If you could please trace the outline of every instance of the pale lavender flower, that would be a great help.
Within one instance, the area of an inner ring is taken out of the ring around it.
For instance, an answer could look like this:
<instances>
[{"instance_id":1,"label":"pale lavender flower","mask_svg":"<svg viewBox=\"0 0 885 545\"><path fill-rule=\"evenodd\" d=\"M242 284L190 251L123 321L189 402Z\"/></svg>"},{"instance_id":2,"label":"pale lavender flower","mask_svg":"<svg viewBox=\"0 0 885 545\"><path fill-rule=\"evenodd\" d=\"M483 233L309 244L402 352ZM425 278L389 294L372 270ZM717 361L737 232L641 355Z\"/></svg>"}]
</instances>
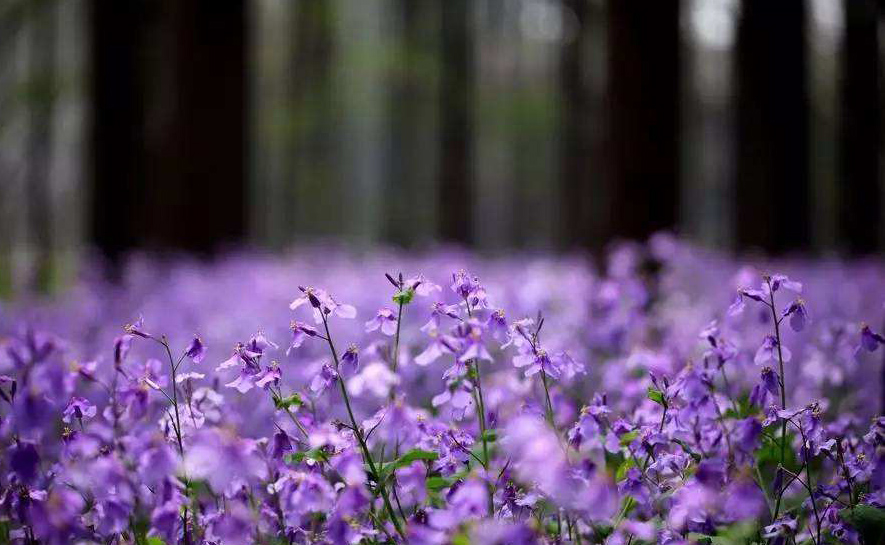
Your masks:
<instances>
[{"instance_id":1,"label":"pale lavender flower","mask_svg":"<svg viewBox=\"0 0 885 545\"><path fill-rule=\"evenodd\" d=\"M192 359L193 362L198 364L202 361L207 351L206 347L198 335L194 337L184 352L186 356Z\"/></svg>"},{"instance_id":2,"label":"pale lavender flower","mask_svg":"<svg viewBox=\"0 0 885 545\"><path fill-rule=\"evenodd\" d=\"M289 307L292 311L307 303L312 307L316 323L322 323L323 317L334 313L338 317L351 319L356 317L356 309L352 305L339 303L330 295L324 290L308 287L299 286L302 295L293 300Z\"/></svg>"},{"instance_id":3,"label":"pale lavender flower","mask_svg":"<svg viewBox=\"0 0 885 545\"><path fill-rule=\"evenodd\" d=\"M81 422L93 418L97 413L97 407L84 398L75 396L71 400L63 412L63 421L66 423L70 423L75 419Z\"/></svg>"},{"instance_id":4,"label":"pale lavender flower","mask_svg":"<svg viewBox=\"0 0 885 545\"><path fill-rule=\"evenodd\" d=\"M315 375L310 385L310 390L319 396L331 385L338 379L338 373L332 366L327 363L323 363L319 374Z\"/></svg>"},{"instance_id":5,"label":"pale lavender flower","mask_svg":"<svg viewBox=\"0 0 885 545\"><path fill-rule=\"evenodd\" d=\"M777 338L772 335L767 335L764 339L762 344L755 354L754 361L757 364L763 364L770 361L778 362L778 346L779 344ZM792 355L790 351L787 347L780 345L780 353L785 363L790 361Z\"/></svg>"},{"instance_id":6,"label":"pale lavender flower","mask_svg":"<svg viewBox=\"0 0 885 545\"><path fill-rule=\"evenodd\" d=\"M382 307L373 318L365 323L365 332L371 332L380 328L382 333L388 336L392 336L396 333L397 329L398 318L395 312L386 307Z\"/></svg>"},{"instance_id":7,"label":"pale lavender flower","mask_svg":"<svg viewBox=\"0 0 885 545\"><path fill-rule=\"evenodd\" d=\"M799 332L803 330L809 319L806 307L804 301L800 298L794 301L783 310L782 318L790 317L790 326L794 331Z\"/></svg>"}]
</instances>

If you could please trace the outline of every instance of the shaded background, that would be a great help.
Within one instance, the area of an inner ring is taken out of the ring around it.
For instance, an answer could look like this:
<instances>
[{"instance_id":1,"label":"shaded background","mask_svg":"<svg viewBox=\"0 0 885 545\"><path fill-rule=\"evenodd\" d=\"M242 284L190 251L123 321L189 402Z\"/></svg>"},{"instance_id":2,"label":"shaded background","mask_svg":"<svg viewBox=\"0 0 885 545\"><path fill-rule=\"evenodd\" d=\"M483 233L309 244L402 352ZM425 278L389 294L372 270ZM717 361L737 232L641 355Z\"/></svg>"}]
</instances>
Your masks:
<instances>
[{"instance_id":1,"label":"shaded background","mask_svg":"<svg viewBox=\"0 0 885 545\"><path fill-rule=\"evenodd\" d=\"M294 244L331 241L365 249L381 243L424 249L451 242L494 253L524 250L597 252L617 238L642 238L659 229L670 229L700 244L729 251L834 255L878 254L885 246L882 89L885 25L885 3L866 0L258 0L249 3L226 0L1 0L0 5L0 295L63 285L94 248L114 264L136 249L186 251L208 256L229 248L283 249Z\"/></svg>"}]
</instances>

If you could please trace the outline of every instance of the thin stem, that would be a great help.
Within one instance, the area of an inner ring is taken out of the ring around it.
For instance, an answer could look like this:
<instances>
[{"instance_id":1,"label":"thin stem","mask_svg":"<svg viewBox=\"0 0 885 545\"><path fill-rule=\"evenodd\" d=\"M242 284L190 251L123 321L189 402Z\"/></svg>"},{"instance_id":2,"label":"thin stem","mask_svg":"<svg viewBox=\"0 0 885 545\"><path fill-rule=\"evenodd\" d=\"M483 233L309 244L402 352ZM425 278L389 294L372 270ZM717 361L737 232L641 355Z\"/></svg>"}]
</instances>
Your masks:
<instances>
[{"instance_id":1,"label":"thin stem","mask_svg":"<svg viewBox=\"0 0 885 545\"><path fill-rule=\"evenodd\" d=\"M786 394L785 387L784 364L781 345L780 324L777 314L774 296L770 278L766 277L770 300L768 304L771 312L774 325L779 367L779 382L781 397L781 406L784 411L786 408ZM787 437L786 433L787 421L783 419L781 433L781 443L779 468L783 468ZM780 493L777 499L773 518L776 520L780 512L781 501L783 493Z\"/></svg>"},{"instance_id":2,"label":"thin stem","mask_svg":"<svg viewBox=\"0 0 885 545\"><path fill-rule=\"evenodd\" d=\"M361 430L356 421L344 382L339 375L338 382L344 403L353 428L354 433L363 452L364 458L377 483L377 487L389 516L398 534L406 541L408 541L397 518L387 493L385 484L377 468L366 443ZM322 318L327 340L334 362L336 371L339 369L339 359L330 332L326 315L321 310L320 313Z\"/></svg>"},{"instance_id":3,"label":"thin stem","mask_svg":"<svg viewBox=\"0 0 885 545\"><path fill-rule=\"evenodd\" d=\"M172 401L174 410L176 439L178 444L179 453L182 457L184 454L183 443L181 434L180 417L177 396L177 365L174 360L165 334L159 342L165 348L169 361L171 369L172 387ZM179 364L184 357L179 359Z\"/></svg>"},{"instance_id":4,"label":"thin stem","mask_svg":"<svg viewBox=\"0 0 885 545\"><path fill-rule=\"evenodd\" d=\"M398 304L397 325L395 337L394 350L392 357L392 370L395 374L397 372L399 353L400 336L403 307L403 303L401 299ZM391 396L393 396L393 392L391 392Z\"/></svg>"},{"instance_id":5,"label":"thin stem","mask_svg":"<svg viewBox=\"0 0 885 545\"><path fill-rule=\"evenodd\" d=\"M545 393L546 405L546 416L549 424L555 431L556 427L554 420L554 414L551 400L549 390L546 373L543 369L540 372L540 373Z\"/></svg>"},{"instance_id":6,"label":"thin stem","mask_svg":"<svg viewBox=\"0 0 885 545\"><path fill-rule=\"evenodd\" d=\"M478 400L478 414L484 462L483 467L487 469L490 462L486 430L485 409L484 399L482 387L480 367L478 359L472 362L476 381L476 389ZM488 483L489 494L488 495L488 506L490 516L494 514L494 493L495 483ZM464 300L469 317L472 317L472 309L468 298L464 296Z\"/></svg>"},{"instance_id":7,"label":"thin stem","mask_svg":"<svg viewBox=\"0 0 885 545\"><path fill-rule=\"evenodd\" d=\"M781 469L788 475L792 477L791 481L798 481L808 491L811 498L817 525L817 539L812 533L812 538L816 544L821 542L819 540L820 536L821 520L817 509L812 488L809 483L801 479L799 475L785 468ZM807 475L809 470L807 464L805 464Z\"/></svg>"},{"instance_id":8,"label":"thin stem","mask_svg":"<svg viewBox=\"0 0 885 545\"><path fill-rule=\"evenodd\" d=\"M725 366L723 363L720 367L720 371L722 375L724 383L724 388L726 396L729 400L731 402L732 408L737 415L738 409L735 401L731 394L731 390L728 378L725 370Z\"/></svg>"},{"instance_id":9,"label":"thin stem","mask_svg":"<svg viewBox=\"0 0 885 545\"><path fill-rule=\"evenodd\" d=\"M309 438L309 434L300 422L291 411L288 406L282 407L291 420L306 438ZM275 404L277 400L283 399L281 387L278 391L274 391L271 387L270 392Z\"/></svg>"},{"instance_id":10,"label":"thin stem","mask_svg":"<svg viewBox=\"0 0 885 545\"><path fill-rule=\"evenodd\" d=\"M842 445L842 438L837 438L837 452L840 465L845 479L848 486L849 503L852 508L854 507L853 483L847 466L844 460L844 453Z\"/></svg>"}]
</instances>

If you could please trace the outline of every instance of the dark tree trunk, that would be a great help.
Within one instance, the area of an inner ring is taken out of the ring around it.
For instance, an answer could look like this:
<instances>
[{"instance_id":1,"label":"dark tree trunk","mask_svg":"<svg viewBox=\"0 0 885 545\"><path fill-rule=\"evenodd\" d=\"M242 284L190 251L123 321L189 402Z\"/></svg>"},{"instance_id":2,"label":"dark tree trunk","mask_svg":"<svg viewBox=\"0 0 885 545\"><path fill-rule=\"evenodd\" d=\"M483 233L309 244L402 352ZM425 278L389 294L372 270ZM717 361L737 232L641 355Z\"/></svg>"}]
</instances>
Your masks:
<instances>
[{"instance_id":1,"label":"dark tree trunk","mask_svg":"<svg viewBox=\"0 0 885 545\"><path fill-rule=\"evenodd\" d=\"M738 94L738 128L736 198L736 235L739 248L758 248L777 253L806 250L810 244L809 147L808 123L809 103L806 77L807 59L805 38L806 10L803 0L744 0L738 30L738 48L736 65Z\"/></svg>"},{"instance_id":2,"label":"dark tree trunk","mask_svg":"<svg viewBox=\"0 0 885 545\"><path fill-rule=\"evenodd\" d=\"M879 181L880 109L881 103L880 72L877 30L876 6L874 0L845 0L843 4L845 11L845 29L842 53L841 108L842 129L840 201L840 229L843 246L852 253L870 253L877 249L882 199Z\"/></svg>"},{"instance_id":3,"label":"dark tree trunk","mask_svg":"<svg viewBox=\"0 0 885 545\"><path fill-rule=\"evenodd\" d=\"M28 82L30 91L29 103L29 130L27 140L27 215L31 241L35 254L35 265L29 288L38 291L47 291L51 287L53 266L53 249L51 228L53 224L50 180L50 169L52 161L53 135L53 115L57 93L57 83L55 75L57 38L56 34L57 12L55 3L45 0L33 0L28 4L31 35Z\"/></svg>"},{"instance_id":4,"label":"dark tree trunk","mask_svg":"<svg viewBox=\"0 0 885 545\"><path fill-rule=\"evenodd\" d=\"M592 98L588 83L587 39L591 4L585 0L569 0L564 4L574 13L577 26L573 39L562 46L560 73L561 111L561 153L560 160L562 231L562 245L568 248L582 247L591 248L598 246L598 238L593 237L591 215L594 210L592 204L599 196L599 190L600 166L594 155L592 124L602 122L592 111Z\"/></svg>"},{"instance_id":5,"label":"dark tree trunk","mask_svg":"<svg viewBox=\"0 0 885 545\"><path fill-rule=\"evenodd\" d=\"M149 206L152 228L149 244L164 248L178 248L191 251L211 252L223 245L240 241L245 229L247 156L246 152L247 112L246 43L246 3L235 0L167 0L163 13L172 41L171 60L157 59L156 72L161 79L168 70L167 88L160 90L159 107L170 111L168 119L155 135L157 167L152 172Z\"/></svg>"},{"instance_id":6,"label":"dark tree trunk","mask_svg":"<svg viewBox=\"0 0 885 545\"><path fill-rule=\"evenodd\" d=\"M440 78L440 114L441 118L439 192L439 237L443 240L469 244L473 239L473 138L473 72L474 62L472 12L473 3L468 0L446 0L441 7L441 46L442 64Z\"/></svg>"},{"instance_id":7,"label":"dark tree trunk","mask_svg":"<svg viewBox=\"0 0 885 545\"><path fill-rule=\"evenodd\" d=\"M419 225L426 205L427 196L420 193L425 180L418 179L423 175L421 161L427 159L421 144L421 132L427 130L423 113L428 96L427 84L420 68L421 62L426 63L430 34L427 27L429 1L400 0L395 4L400 21L400 31L397 47L397 61L392 76L390 100L387 112L390 128L390 143L387 160L389 173L382 202L385 212L384 236L389 242L406 247L414 245L422 235Z\"/></svg>"},{"instance_id":8,"label":"dark tree trunk","mask_svg":"<svg viewBox=\"0 0 885 545\"><path fill-rule=\"evenodd\" d=\"M111 2L96 0L91 4L91 92L92 96L91 143L91 230L93 243L112 261L116 261L129 249L137 244L141 233L136 212L145 195L144 150L144 88L142 48L144 28L147 11L144 2Z\"/></svg>"},{"instance_id":9,"label":"dark tree trunk","mask_svg":"<svg viewBox=\"0 0 885 545\"><path fill-rule=\"evenodd\" d=\"M94 162L93 231L96 243L108 256L117 257L134 246L208 252L240 239L245 230L246 124L246 3L231 0L170 0L160 3L94 1L93 6L93 158Z\"/></svg>"},{"instance_id":10,"label":"dark tree trunk","mask_svg":"<svg viewBox=\"0 0 885 545\"><path fill-rule=\"evenodd\" d=\"M676 225L679 191L680 74L679 0L658 0L651 2L636 0L614 0L608 3L608 56L609 82L607 101L609 108L608 134L609 180L612 192L609 235L642 239L657 230L672 228Z\"/></svg>"}]
</instances>

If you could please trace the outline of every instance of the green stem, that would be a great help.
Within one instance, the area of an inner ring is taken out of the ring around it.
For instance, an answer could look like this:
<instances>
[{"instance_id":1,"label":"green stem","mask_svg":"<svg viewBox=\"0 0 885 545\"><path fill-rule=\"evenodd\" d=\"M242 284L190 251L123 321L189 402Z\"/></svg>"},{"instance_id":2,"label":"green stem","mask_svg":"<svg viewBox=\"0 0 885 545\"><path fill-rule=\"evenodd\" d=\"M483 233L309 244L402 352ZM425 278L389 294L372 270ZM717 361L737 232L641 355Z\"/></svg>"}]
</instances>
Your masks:
<instances>
[{"instance_id":1,"label":"green stem","mask_svg":"<svg viewBox=\"0 0 885 545\"><path fill-rule=\"evenodd\" d=\"M487 436L486 431L485 408L480 369L479 360L473 360L473 365L476 381L476 389L478 401L478 412L484 463L483 466L487 471L489 466L489 456ZM488 500L489 515L494 516L494 500L495 484L489 481L488 486L489 491ZM464 299L469 318L472 317L472 310L468 299L465 297Z\"/></svg>"},{"instance_id":2,"label":"green stem","mask_svg":"<svg viewBox=\"0 0 885 545\"><path fill-rule=\"evenodd\" d=\"M397 372L399 352L401 323L402 321L403 304L401 300L398 305L397 322L397 327L395 337L395 343L394 350L392 358L392 370L395 374Z\"/></svg>"},{"instance_id":3,"label":"green stem","mask_svg":"<svg viewBox=\"0 0 885 545\"><path fill-rule=\"evenodd\" d=\"M779 382L781 397L781 406L784 411L786 408L786 397L785 388L784 365L781 346L780 323L777 314L774 297L774 292L771 288L771 283L770 279L765 279L768 285L770 298L769 305L774 323L776 341L779 367ZM787 423L785 419L782 421L781 438L780 460L778 472L784 465L786 444L787 438L786 433ZM782 490L778 495L776 502L774 514L774 520L777 520L780 510L784 490Z\"/></svg>"},{"instance_id":4,"label":"green stem","mask_svg":"<svg viewBox=\"0 0 885 545\"><path fill-rule=\"evenodd\" d=\"M549 423L552 428L556 431L556 426L554 420L554 413L550 396L549 389L547 379L545 371L542 369L540 373L545 393L546 405L546 416Z\"/></svg>"},{"instance_id":5,"label":"green stem","mask_svg":"<svg viewBox=\"0 0 885 545\"><path fill-rule=\"evenodd\" d=\"M338 382L348 415L350 419L354 433L363 452L364 459L367 464L377 484L377 489L381 496L386 509L391 520L398 534L406 541L408 541L396 516L388 495L385 484L375 464L360 427L357 423L354 415L346 388L343 380L340 376L338 355L333 342L326 317L321 310L321 314L328 344L334 361L336 371L339 371Z\"/></svg>"}]
</instances>

